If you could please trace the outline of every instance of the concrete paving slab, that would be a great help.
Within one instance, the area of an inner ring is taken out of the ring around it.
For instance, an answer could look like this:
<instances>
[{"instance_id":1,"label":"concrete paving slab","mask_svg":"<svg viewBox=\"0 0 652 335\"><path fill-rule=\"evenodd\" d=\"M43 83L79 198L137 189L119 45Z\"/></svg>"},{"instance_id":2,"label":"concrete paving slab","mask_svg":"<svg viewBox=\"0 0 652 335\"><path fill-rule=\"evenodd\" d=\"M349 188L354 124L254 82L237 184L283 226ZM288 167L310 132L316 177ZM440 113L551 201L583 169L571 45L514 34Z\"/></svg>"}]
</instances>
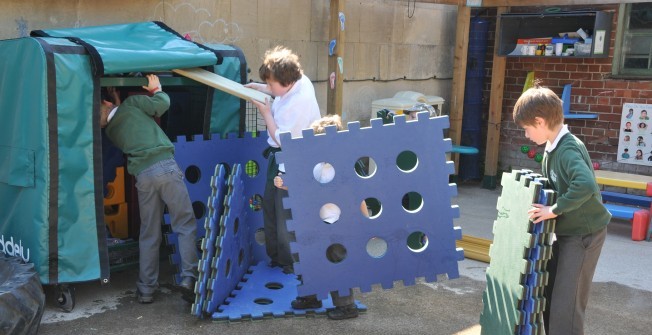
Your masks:
<instances>
[{"instance_id":1,"label":"concrete paving slab","mask_svg":"<svg viewBox=\"0 0 652 335\"><path fill-rule=\"evenodd\" d=\"M104 287L97 282L75 284L77 304L71 314L60 311L53 300L52 288L46 286L48 302L39 332L41 335L64 334L193 334L350 334L394 334L463 335L480 334L479 319L482 308L482 293L486 284L484 276L488 264L468 259L460 262L460 278L432 283L419 282L413 286L405 287L399 284L393 290L382 290L379 286L367 293L356 292L356 298L368 307L368 311L355 319L334 322L324 317L303 317L234 323L217 323L204 319L198 319L190 314L191 305L182 300L181 294L172 289L171 269L164 261L161 265L161 290L157 292L154 304L142 305L136 302L134 294L137 269L112 274L111 283ZM597 269L586 317L586 334L599 335L628 334L649 334L649 316L652 306L652 256L652 242L631 242L631 226L626 222L613 221L610 225L607 240ZM455 222L467 234L491 239L491 227L496 217L496 202L501 190L486 190L475 184L459 185L459 195L453 201L460 205L461 217Z\"/></svg>"}]
</instances>

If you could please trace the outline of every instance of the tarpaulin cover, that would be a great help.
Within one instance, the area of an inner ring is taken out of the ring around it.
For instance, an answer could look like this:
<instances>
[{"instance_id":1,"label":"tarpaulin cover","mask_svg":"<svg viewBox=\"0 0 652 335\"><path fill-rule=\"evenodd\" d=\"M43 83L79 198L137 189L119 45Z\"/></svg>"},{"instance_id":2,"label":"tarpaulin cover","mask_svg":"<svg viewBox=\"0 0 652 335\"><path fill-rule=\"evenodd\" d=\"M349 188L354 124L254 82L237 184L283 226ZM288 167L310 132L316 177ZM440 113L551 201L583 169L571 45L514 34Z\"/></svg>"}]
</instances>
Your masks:
<instances>
[{"instance_id":1,"label":"tarpaulin cover","mask_svg":"<svg viewBox=\"0 0 652 335\"><path fill-rule=\"evenodd\" d=\"M161 23L146 22L111 26L33 31L32 37L0 41L0 253L18 256L35 265L43 284L53 284L88 281L96 279L108 280L109 267L103 209L102 143L99 119L100 76L107 74L171 70L175 68L208 67L230 79L242 82L246 81L246 65L240 49L222 45L213 49L187 41ZM243 123L244 101L216 91L210 107L210 129L224 133L236 131ZM222 51L229 59L223 67L215 65L222 62Z\"/></svg>"},{"instance_id":2,"label":"tarpaulin cover","mask_svg":"<svg viewBox=\"0 0 652 335\"><path fill-rule=\"evenodd\" d=\"M82 47L66 40L23 38L0 42L0 163L0 252L21 257L34 264L43 283L61 283L93 280L108 275L108 264L101 264L106 262L105 234L97 212L96 184L94 133L99 130L95 125L97 118L92 112L94 88L88 53Z\"/></svg>"},{"instance_id":3,"label":"tarpaulin cover","mask_svg":"<svg viewBox=\"0 0 652 335\"><path fill-rule=\"evenodd\" d=\"M32 31L32 36L63 37L84 45L93 57L94 70L97 75L138 72L164 71L179 68L187 68L214 65L218 63L220 57L211 50L193 42L187 40L161 22L142 22L135 23L88 27L61 29L52 29Z\"/></svg>"},{"instance_id":4,"label":"tarpaulin cover","mask_svg":"<svg viewBox=\"0 0 652 335\"><path fill-rule=\"evenodd\" d=\"M241 132L240 125L244 125L244 121L241 117L245 107L245 101L235 96L220 90L215 89L213 94L210 124L210 134L224 134ZM223 62L219 65L214 66L213 72L224 77L245 85L247 79L246 64L244 55L240 49L233 46L218 44L207 44L211 49L216 50L223 56Z\"/></svg>"}]
</instances>

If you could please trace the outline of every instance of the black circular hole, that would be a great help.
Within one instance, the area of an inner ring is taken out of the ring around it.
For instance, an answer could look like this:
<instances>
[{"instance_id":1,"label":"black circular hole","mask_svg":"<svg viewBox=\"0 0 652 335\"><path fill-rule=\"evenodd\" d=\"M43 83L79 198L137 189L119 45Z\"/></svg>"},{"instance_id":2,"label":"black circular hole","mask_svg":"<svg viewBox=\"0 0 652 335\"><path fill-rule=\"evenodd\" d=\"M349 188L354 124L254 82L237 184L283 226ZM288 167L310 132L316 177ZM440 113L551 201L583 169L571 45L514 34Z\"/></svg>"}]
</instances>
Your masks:
<instances>
[{"instance_id":1,"label":"black circular hole","mask_svg":"<svg viewBox=\"0 0 652 335\"><path fill-rule=\"evenodd\" d=\"M374 160L370 157L365 156L358 159L355 163L354 168L357 175L363 178L369 178L373 176L376 172L376 164Z\"/></svg>"},{"instance_id":2,"label":"black circular hole","mask_svg":"<svg viewBox=\"0 0 652 335\"><path fill-rule=\"evenodd\" d=\"M254 300L255 303L261 305L269 305L273 303L274 302L270 299L266 298L258 298Z\"/></svg>"},{"instance_id":3,"label":"black circular hole","mask_svg":"<svg viewBox=\"0 0 652 335\"><path fill-rule=\"evenodd\" d=\"M192 184L196 183L200 180L201 176L201 171L198 166L192 165L188 167L187 167L185 171L185 177L188 182Z\"/></svg>"},{"instance_id":4,"label":"black circular hole","mask_svg":"<svg viewBox=\"0 0 652 335\"><path fill-rule=\"evenodd\" d=\"M194 213L196 219L200 219L203 218L206 213L206 208L205 204L199 201L196 201L192 203L192 205Z\"/></svg>"},{"instance_id":5,"label":"black circular hole","mask_svg":"<svg viewBox=\"0 0 652 335\"><path fill-rule=\"evenodd\" d=\"M417 167L418 163L418 157L414 152L410 151L403 151L397 156L396 161L397 167L403 172L411 172Z\"/></svg>"},{"instance_id":6,"label":"black circular hole","mask_svg":"<svg viewBox=\"0 0 652 335\"><path fill-rule=\"evenodd\" d=\"M417 212L422 208L423 204L423 199L421 195L419 193L415 192L407 192L402 198L402 205L405 210L411 213L413 213Z\"/></svg>"},{"instance_id":7,"label":"black circular hole","mask_svg":"<svg viewBox=\"0 0 652 335\"><path fill-rule=\"evenodd\" d=\"M339 263L341 262L345 259L347 255L347 251L345 247L341 244L337 243L333 244L328 247L326 252L326 256L329 261L333 263Z\"/></svg>"},{"instance_id":8,"label":"black circular hole","mask_svg":"<svg viewBox=\"0 0 652 335\"><path fill-rule=\"evenodd\" d=\"M272 290L279 290L283 288L284 287L281 283L275 282L270 282L265 284L265 287Z\"/></svg>"}]
</instances>

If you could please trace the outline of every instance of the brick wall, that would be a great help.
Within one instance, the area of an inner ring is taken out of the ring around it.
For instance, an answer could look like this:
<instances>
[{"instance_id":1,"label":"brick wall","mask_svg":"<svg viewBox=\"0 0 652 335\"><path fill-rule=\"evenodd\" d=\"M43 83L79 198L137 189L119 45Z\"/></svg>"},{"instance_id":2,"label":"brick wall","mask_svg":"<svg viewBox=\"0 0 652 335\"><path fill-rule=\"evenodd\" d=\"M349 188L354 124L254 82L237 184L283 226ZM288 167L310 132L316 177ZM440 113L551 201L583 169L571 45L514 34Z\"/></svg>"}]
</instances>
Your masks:
<instances>
[{"instance_id":1,"label":"brick wall","mask_svg":"<svg viewBox=\"0 0 652 335\"><path fill-rule=\"evenodd\" d=\"M537 79L561 96L564 84L572 84L571 111L598 113L598 118L593 120L573 119L566 120L570 130L585 143L592 159L600 163L603 169L633 173L652 175L652 168L630 164L622 164L616 162L622 105L626 103L637 103L652 104L652 81L613 79L611 75L615 34L617 27L618 5L593 6L594 9L614 11L614 15L609 58L507 57L499 155L499 168L506 171L517 168L528 168L539 170L541 165L520 151L521 145L527 145L543 154L543 146L538 147L525 138L523 130L512 122L512 109L522 90L528 72L535 71ZM519 7L518 12L540 12L544 8L527 8ZM489 62L487 85L489 86L491 76L491 63ZM566 10L583 9L571 7L562 8ZM493 49L487 57L489 61L493 55ZM484 96L489 97L489 87ZM491 33L489 37L493 38L495 34ZM513 7L512 12L518 11ZM491 16L490 12L484 14Z\"/></svg>"}]
</instances>

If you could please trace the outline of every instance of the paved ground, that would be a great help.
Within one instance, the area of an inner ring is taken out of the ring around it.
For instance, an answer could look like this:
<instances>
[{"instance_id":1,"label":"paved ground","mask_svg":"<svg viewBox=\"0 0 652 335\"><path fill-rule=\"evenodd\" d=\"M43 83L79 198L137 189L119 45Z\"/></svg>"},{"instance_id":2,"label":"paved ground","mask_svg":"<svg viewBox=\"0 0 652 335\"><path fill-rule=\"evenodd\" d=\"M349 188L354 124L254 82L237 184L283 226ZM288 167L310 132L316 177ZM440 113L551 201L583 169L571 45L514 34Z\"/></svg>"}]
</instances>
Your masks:
<instances>
[{"instance_id":1,"label":"paved ground","mask_svg":"<svg viewBox=\"0 0 652 335\"><path fill-rule=\"evenodd\" d=\"M39 333L43 335L56 334L298 334L427 334L431 335L480 334L478 322L482 307L482 293L485 287L484 272L488 264L471 260L465 260L460 263L460 278L434 283L418 282L415 286L404 287L398 284L392 291L375 288L372 292L361 294L357 292L357 298L368 307L368 312L356 319L341 321L332 321L322 317L303 317L234 323L219 323L198 319L190 314L190 305L182 300L180 294L170 289L169 275L162 276L162 288L152 305L139 305L133 297L137 270L112 274L111 285L103 287L97 282L76 285L77 307L70 313L62 313L52 301L54 295L48 294L48 302ZM615 221L610 224L608 237L597 270L587 312L587 334L596 335L631 334L649 334L652 303L652 242L634 242L630 240L631 228L627 222ZM496 201L501 191L484 190L475 184L459 186L459 195L455 202L461 207L461 218L455 221L467 235L491 238L491 228L496 215ZM163 264L162 272L169 272L170 268Z\"/></svg>"}]
</instances>

